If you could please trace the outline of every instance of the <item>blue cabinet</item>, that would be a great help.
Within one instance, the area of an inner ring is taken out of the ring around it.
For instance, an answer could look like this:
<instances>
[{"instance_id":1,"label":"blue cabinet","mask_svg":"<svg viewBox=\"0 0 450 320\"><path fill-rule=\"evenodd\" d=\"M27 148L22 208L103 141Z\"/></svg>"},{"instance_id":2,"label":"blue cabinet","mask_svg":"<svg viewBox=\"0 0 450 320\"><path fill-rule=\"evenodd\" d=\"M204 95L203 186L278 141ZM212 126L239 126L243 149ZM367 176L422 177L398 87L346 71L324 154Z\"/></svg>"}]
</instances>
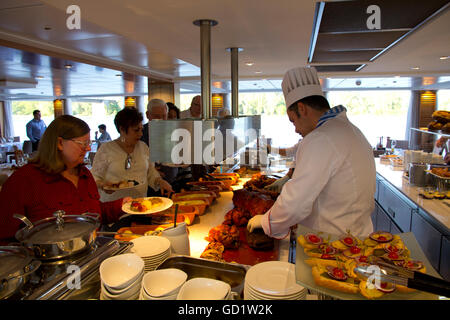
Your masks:
<instances>
[{"instance_id":1,"label":"blue cabinet","mask_svg":"<svg viewBox=\"0 0 450 320\"><path fill-rule=\"evenodd\" d=\"M444 279L450 281L450 238L448 237L443 237L442 239L441 250L440 271L440 273Z\"/></svg>"},{"instance_id":2,"label":"blue cabinet","mask_svg":"<svg viewBox=\"0 0 450 320\"><path fill-rule=\"evenodd\" d=\"M412 212L416 210L416 206L412 203L411 203L392 189L388 184L388 182L382 181L379 184L378 197L378 201L381 207L386 211L402 232L407 232L411 231L411 220Z\"/></svg>"},{"instance_id":3,"label":"blue cabinet","mask_svg":"<svg viewBox=\"0 0 450 320\"><path fill-rule=\"evenodd\" d=\"M414 214L412 217L412 231L416 238L419 244L433 267L439 272L440 268L441 245L442 235L439 231L435 229L432 225L420 215L428 214L420 209L419 214Z\"/></svg>"}]
</instances>

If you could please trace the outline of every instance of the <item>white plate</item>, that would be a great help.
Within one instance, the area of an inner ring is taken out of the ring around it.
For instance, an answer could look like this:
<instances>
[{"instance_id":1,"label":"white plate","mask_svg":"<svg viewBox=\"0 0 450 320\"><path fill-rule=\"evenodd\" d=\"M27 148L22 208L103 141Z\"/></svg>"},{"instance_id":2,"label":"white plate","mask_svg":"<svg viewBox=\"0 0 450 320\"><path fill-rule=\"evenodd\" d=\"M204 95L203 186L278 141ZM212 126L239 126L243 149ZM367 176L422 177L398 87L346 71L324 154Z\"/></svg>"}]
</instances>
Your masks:
<instances>
[{"instance_id":1,"label":"white plate","mask_svg":"<svg viewBox=\"0 0 450 320\"><path fill-rule=\"evenodd\" d=\"M131 203L132 202L128 202L124 204L123 203L122 210L125 212L129 214L138 215L142 215L154 213L159 212L165 210L169 208L173 205L173 201L171 199L164 197L147 197L145 198L138 198L141 199L148 199L157 198L161 199L163 203L159 206L143 212L137 212L130 209Z\"/></svg>"},{"instance_id":2,"label":"white plate","mask_svg":"<svg viewBox=\"0 0 450 320\"><path fill-rule=\"evenodd\" d=\"M130 250L131 252L136 254L140 257L150 258L154 256L158 257L169 250L171 244L168 239L160 236L145 236L130 240L134 245Z\"/></svg>"},{"instance_id":3,"label":"white plate","mask_svg":"<svg viewBox=\"0 0 450 320\"><path fill-rule=\"evenodd\" d=\"M307 290L306 288L302 291L299 292L292 295L280 296L271 295L267 295L263 293L257 292L253 289L250 287L246 285L244 289L244 297L250 298L258 300L301 300L305 299L307 294Z\"/></svg>"},{"instance_id":4,"label":"white plate","mask_svg":"<svg viewBox=\"0 0 450 320\"><path fill-rule=\"evenodd\" d=\"M278 261L270 261L266 262L263 262L253 266L247 272L245 279L246 284L256 291L272 296L289 296L302 291L304 288L296 283L295 272L295 265L290 263Z\"/></svg>"}]
</instances>

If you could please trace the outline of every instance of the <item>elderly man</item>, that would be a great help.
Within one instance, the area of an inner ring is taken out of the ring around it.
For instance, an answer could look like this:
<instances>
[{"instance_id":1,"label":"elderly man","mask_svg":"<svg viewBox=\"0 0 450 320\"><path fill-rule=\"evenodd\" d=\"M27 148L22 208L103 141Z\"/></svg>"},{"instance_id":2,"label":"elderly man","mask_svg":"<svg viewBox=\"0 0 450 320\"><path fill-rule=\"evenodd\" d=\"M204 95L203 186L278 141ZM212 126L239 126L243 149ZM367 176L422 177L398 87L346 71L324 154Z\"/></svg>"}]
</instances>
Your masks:
<instances>
[{"instance_id":1,"label":"elderly man","mask_svg":"<svg viewBox=\"0 0 450 320\"><path fill-rule=\"evenodd\" d=\"M201 97L202 96L198 95L192 99L190 108L181 112L180 115L180 119L197 118L201 118L202 116L202 104Z\"/></svg>"},{"instance_id":2,"label":"elderly man","mask_svg":"<svg viewBox=\"0 0 450 320\"><path fill-rule=\"evenodd\" d=\"M347 119L345 107L339 106L331 108L322 91L315 68L295 68L287 72L281 84L285 98L289 120L294 124L296 132L303 136L296 153L296 168L291 179L286 183L272 208L264 214L253 217L248 224L248 229L262 228L267 235L276 238L283 238L289 234L290 227L299 223L312 229L333 234L344 234L349 230L355 235L367 235L373 231L373 227L370 216L374 208L374 198L376 179L375 163L371 146L360 130Z\"/></svg>"},{"instance_id":3,"label":"elderly man","mask_svg":"<svg viewBox=\"0 0 450 320\"><path fill-rule=\"evenodd\" d=\"M167 120L168 114L168 107L164 100L158 99L151 99L148 103L147 108L146 115L149 122L144 125L143 128L143 135L141 138L142 142L143 140L148 146L149 144L149 124L151 120Z\"/></svg>"},{"instance_id":4,"label":"elderly man","mask_svg":"<svg viewBox=\"0 0 450 320\"><path fill-rule=\"evenodd\" d=\"M39 142L43 134L47 127L43 120L41 120L41 114L40 110L34 110L33 113L33 119L27 123L26 128L27 135L30 140L32 143L32 150L33 152L37 150L38 148Z\"/></svg>"}]
</instances>

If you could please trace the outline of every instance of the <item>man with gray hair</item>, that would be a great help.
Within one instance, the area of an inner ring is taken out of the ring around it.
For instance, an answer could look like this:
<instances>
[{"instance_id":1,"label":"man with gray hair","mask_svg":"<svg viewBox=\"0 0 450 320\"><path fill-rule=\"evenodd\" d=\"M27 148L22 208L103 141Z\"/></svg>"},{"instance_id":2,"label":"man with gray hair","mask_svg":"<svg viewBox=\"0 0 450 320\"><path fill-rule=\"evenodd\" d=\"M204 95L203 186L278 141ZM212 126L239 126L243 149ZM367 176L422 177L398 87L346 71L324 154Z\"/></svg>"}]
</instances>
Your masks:
<instances>
[{"instance_id":1,"label":"man with gray hair","mask_svg":"<svg viewBox=\"0 0 450 320\"><path fill-rule=\"evenodd\" d=\"M141 138L142 142L143 140L148 146L149 144L149 124L151 120L167 120L168 114L168 107L166 103L166 102L161 99L152 99L147 103L147 108L146 115L149 122L144 125L143 128L143 135Z\"/></svg>"}]
</instances>

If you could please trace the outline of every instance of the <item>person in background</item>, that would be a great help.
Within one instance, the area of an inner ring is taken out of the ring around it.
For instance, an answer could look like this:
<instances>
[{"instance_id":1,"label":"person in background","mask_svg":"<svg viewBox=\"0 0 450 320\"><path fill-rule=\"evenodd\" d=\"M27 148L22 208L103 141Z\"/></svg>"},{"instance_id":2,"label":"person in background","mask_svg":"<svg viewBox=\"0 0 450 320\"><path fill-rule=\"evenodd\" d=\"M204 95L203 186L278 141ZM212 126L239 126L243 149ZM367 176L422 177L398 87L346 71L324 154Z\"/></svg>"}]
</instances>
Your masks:
<instances>
[{"instance_id":1,"label":"person in background","mask_svg":"<svg viewBox=\"0 0 450 320\"><path fill-rule=\"evenodd\" d=\"M40 110L34 110L33 112L33 116L34 118L27 123L26 128L27 135L30 140L32 143L32 152L33 152L39 149L38 148L39 142L47 127L45 123L41 118L41 114Z\"/></svg>"},{"instance_id":2,"label":"person in background","mask_svg":"<svg viewBox=\"0 0 450 320\"><path fill-rule=\"evenodd\" d=\"M161 177L150 160L150 152L148 147L145 143L141 141L143 127L142 123L143 117L136 109L127 107L117 113L114 122L117 130L120 134L119 138L109 142L103 143L101 148L96 153L91 171L97 183L102 201L111 201L126 196L134 198L147 197L147 187L149 186L156 191L160 190L161 194L169 194L173 192L171 185ZM111 185L124 181L135 181L138 183L134 187L115 191L108 190Z\"/></svg>"},{"instance_id":3,"label":"person in background","mask_svg":"<svg viewBox=\"0 0 450 320\"><path fill-rule=\"evenodd\" d=\"M374 207L374 196L376 184L375 163L371 146L361 131L348 120L345 107L339 106L331 108L323 93L315 68L295 68L288 71L283 78L282 87L286 102L288 119L294 124L296 132L303 136L296 153L295 170L291 179L285 183L274 205L263 215L257 215L250 219L247 227L251 232L256 228L262 228L267 235L276 238L284 238L289 234L290 228L300 223L312 229L333 234L344 234L349 230L354 236L370 234L373 230L371 217Z\"/></svg>"},{"instance_id":4,"label":"person in background","mask_svg":"<svg viewBox=\"0 0 450 320\"><path fill-rule=\"evenodd\" d=\"M176 107L173 103L169 102L167 102L167 105L169 109L168 114L168 119L180 119L180 111L178 107Z\"/></svg>"},{"instance_id":5,"label":"person in background","mask_svg":"<svg viewBox=\"0 0 450 320\"><path fill-rule=\"evenodd\" d=\"M224 118L230 116L230 111L226 108L222 108L218 110L217 114L217 118L219 119Z\"/></svg>"},{"instance_id":6,"label":"person in background","mask_svg":"<svg viewBox=\"0 0 450 320\"><path fill-rule=\"evenodd\" d=\"M167 120L168 116L168 107L166 103L161 99L152 99L148 102L147 107L146 116L149 121L143 126L143 134L141 138L141 140L147 144L148 147L149 143L149 125L151 120Z\"/></svg>"},{"instance_id":7,"label":"person in background","mask_svg":"<svg viewBox=\"0 0 450 320\"><path fill-rule=\"evenodd\" d=\"M6 181L3 185L0 194L0 241L7 243L13 238L16 232L20 227L21 221L12 216L16 213L27 217L32 223L52 216L55 211L62 210L69 214L77 215L87 212L100 213L102 224L108 224L116 221L125 213L121 211L122 204L130 199L118 199L112 202L101 202L95 181L92 175L83 163L86 152L90 150L90 127L82 120L69 115L63 115L54 119L43 135L36 156L29 160L28 164L15 171Z\"/></svg>"},{"instance_id":8,"label":"person in background","mask_svg":"<svg viewBox=\"0 0 450 320\"><path fill-rule=\"evenodd\" d=\"M100 142L104 142L111 141L112 140L109 134L106 130L106 125L102 124L101 123L98 127L98 128L101 134L98 138L98 131L95 132L95 139L96 141L102 143Z\"/></svg>"},{"instance_id":9,"label":"person in background","mask_svg":"<svg viewBox=\"0 0 450 320\"><path fill-rule=\"evenodd\" d=\"M159 99L151 99L148 104L146 114L148 121L149 119L148 123L144 125L144 133L141 139L144 142L149 146L149 126L152 120L168 120L169 111L170 107L163 100ZM157 169L160 174L165 180L171 184L175 181L178 174L182 167L173 166L169 166L159 163L155 164ZM148 189L148 196L154 195L154 190Z\"/></svg>"},{"instance_id":10,"label":"person in background","mask_svg":"<svg viewBox=\"0 0 450 320\"><path fill-rule=\"evenodd\" d=\"M192 118L194 119L203 117L202 116L202 104L201 97L202 96L198 95L192 99L191 104L189 109L185 110L180 113L180 119L185 119Z\"/></svg>"}]
</instances>

